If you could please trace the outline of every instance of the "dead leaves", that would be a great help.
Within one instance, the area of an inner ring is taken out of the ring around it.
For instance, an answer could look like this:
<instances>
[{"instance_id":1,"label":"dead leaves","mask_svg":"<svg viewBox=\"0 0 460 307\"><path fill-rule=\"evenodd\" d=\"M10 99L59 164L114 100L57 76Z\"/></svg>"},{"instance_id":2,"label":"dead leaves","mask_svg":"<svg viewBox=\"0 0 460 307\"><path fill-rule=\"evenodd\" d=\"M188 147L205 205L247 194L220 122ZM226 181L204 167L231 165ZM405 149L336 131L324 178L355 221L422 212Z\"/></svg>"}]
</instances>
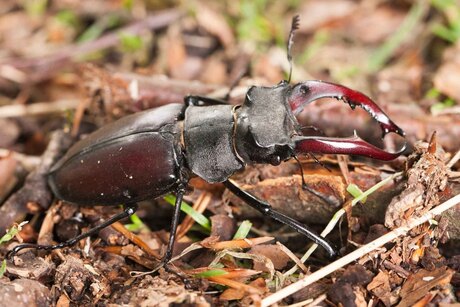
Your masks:
<instances>
[{"instance_id":1,"label":"dead leaves","mask_svg":"<svg viewBox=\"0 0 460 307\"><path fill-rule=\"evenodd\" d=\"M428 295L433 298L436 292L442 291L449 284L454 272L445 266L431 271L422 269L416 273L411 275L402 287L400 295L402 299L399 304L400 307L411 306L424 299ZM435 293L428 293L434 288L439 288ZM427 299L422 306L429 302L431 299Z\"/></svg>"},{"instance_id":2,"label":"dead leaves","mask_svg":"<svg viewBox=\"0 0 460 307\"><path fill-rule=\"evenodd\" d=\"M436 144L436 134L433 134L429 144L417 143L415 147L414 153L409 156L408 161L409 168L407 172L408 179L405 190L398 196L393 199L387 209L385 219L385 225L391 229L399 226L413 214L420 216L439 203L439 193L443 191L446 187L448 179L448 169L446 166L446 159L445 154L442 148Z\"/></svg>"},{"instance_id":3,"label":"dead leaves","mask_svg":"<svg viewBox=\"0 0 460 307\"><path fill-rule=\"evenodd\" d=\"M99 298L111 292L109 280L104 276L98 272L96 270L91 264L85 264L82 260L72 256L68 256L64 262L57 267L55 280L57 285L66 292L66 295L72 300L77 300L82 298L88 286L90 287L90 292L93 296L93 303L98 301Z\"/></svg>"},{"instance_id":4,"label":"dead leaves","mask_svg":"<svg viewBox=\"0 0 460 307\"><path fill-rule=\"evenodd\" d=\"M229 249L240 249L249 248L256 245L265 243L273 240L273 237L263 237L247 239L240 239L228 241L218 241L219 239L215 237L210 237L200 243L202 246L216 251L220 250Z\"/></svg>"},{"instance_id":5,"label":"dead leaves","mask_svg":"<svg viewBox=\"0 0 460 307\"><path fill-rule=\"evenodd\" d=\"M425 138L434 129L440 131L439 140L447 150L457 150L460 143L458 117L441 116L429 117L422 97L430 75L435 72L434 88L459 101L458 44L448 49L439 69L428 53L419 51L434 42L432 33L420 36L418 30L441 16L433 12L415 28L412 37L417 43L408 42L392 51L387 66L371 77L365 74L369 56L397 31L408 14L408 0L402 3L337 0L327 2L316 0L299 4L295 9L303 15L296 53L301 54L294 76L297 80L316 78L329 79L356 86L377 98L407 131L410 140ZM224 95L233 75L250 66L249 79L242 82L247 85L277 82L282 78L285 55L278 46L263 45L259 55L240 47L237 16L242 14L238 2L222 5L199 2L191 4L195 12L169 26L174 19L170 16L164 31L155 33L152 41L145 42L152 61L132 73L127 73L126 58L133 58L131 54L120 54L115 47L100 58L100 65L109 64L117 73L89 66L57 77L55 83L66 81L69 89L82 74L88 95L77 111L80 116L87 107L91 120L99 124L130 113L172 102L180 102L187 93ZM199 293L188 291L162 271L162 278L147 276L132 279L128 271L155 267L168 237L167 232L134 235L117 227L132 243L111 229L103 230L98 237L109 246L99 248L99 239L82 241L79 246L44 258L36 257L31 262L25 254L16 260L18 266L8 266L7 277L26 279L2 284L0 297L7 299L11 288L22 298L29 288L36 289L38 283L29 279L52 279L55 266L62 262L56 279L62 292L57 305L62 306L80 302L79 297L106 295L107 284L113 289L109 303L145 306L187 303L203 306L221 303L215 294L209 303ZM439 220L439 225L421 225L392 245L387 245L361 262L363 266L352 266L336 272L335 279L324 280L311 286L308 298L324 300L329 287L334 282L329 299L339 304L396 304L421 306L449 294L447 289L452 273L443 266L444 259L435 247L442 233L449 233ZM237 219L226 213L212 217L212 229L210 238L190 246L190 242L201 240L205 235L195 232L192 221L185 221L177 236L185 238L174 247L180 254L174 264L183 268L184 263L199 268L187 272L192 275L205 271L220 270L226 274L211 276L198 276L220 291L220 300L239 300L240 305L257 304L277 280L286 263L298 261L296 254L270 243L274 235L285 241L293 237L297 247L306 243L283 229L266 227L265 219L254 225L259 237L232 241ZM71 36L89 28L48 27L56 12L69 9L68 4L52 2L42 21L32 18L17 5L2 4L4 15L0 20L6 56L25 56L8 66L3 65L2 77L21 82L47 79L73 58L85 54ZM313 190L329 197L329 202L301 189L301 180L296 164L286 164L275 168L266 168L255 175L249 171L244 174L246 187L289 215L304 222L326 223L347 197L342 176L336 169L331 173L312 168L307 170L305 180ZM436 205L444 194L446 179L444 157L432 146L420 147L412 157L405 190L392 204L387 213L387 226L395 227ZM367 138L373 138L366 124L368 118L318 103L302 115L310 118L301 124L320 126L329 135L350 134L354 128L368 131ZM19 95L11 106L23 107L25 115L35 107L47 105L45 115L59 105L62 110L62 90L54 98L42 89L43 83L37 88L13 88L7 84L3 99L13 100L17 90L33 93ZM45 219L42 227L43 239L64 240L61 232L73 237L68 221L82 211L83 223L94 224L96 214L87 214L83 208L69 214L62 211ZM88 18L98 26L107 13L117 14L121 1L106 5L84 0L73 3L71 10L87 27ZM350 235L350 239L360 245L385 234L381 216L372 219L366 214L359 218L349 219L349 229L361 234L361 241ZM29 132L22 127L26 119L1 121L0 142L5 147L24 145L21 139ZM51 72L26 58L68 40L67 52L57 52L44 63L55 63L61 54L65 60L63 65L54 65ZM0 198L6 197L15 181L9 183L18 164L10 158L1 160ZM366 177L356 169L345 178L364 189L383 179L382 167ZM384 192L372 194L360 209L376 212L373 199L386 206L389 198L400 190L393 185ZM123 12L123 22L142 19L153 21L142 1L135 1L134 7ZM294 14L293 5L275 1L270 12L278 11L269 24L290 19L281 15L287 10ZM23 213L39 207L7 206L1 215L6 219L19 210ZM200 211L207 209L214 213L204 196L195 202ZM167 73L172 77L198 80L219 85L169 79L158 75ZM233 209L240 216L255 216L242 205ZM38 67L38 72L29 77L19 64L25 64L27 68ZM76 261L66 253L81 249L81 259ZM282 31L273 27L276 42L282 40ZM105 49L95 37L92 51ZM222 188L217 185L212 192L214 199L219 198ZM120 35L112 35L108 46L115 46ZM234 100L240 102L246 90L242 87ZM303 269L305 274L315 270L311 262ZM158 28L141 22L136 25L144 29ZM44 191L37 185L31 185L34 193ZM450 224L460 224L453 214ZM53 103L33 104L43 99ZM391 172L401 166L394 162ZM257 31L255 22L249 30ZM416 101L417 108L407 104ZM289 276L288 283L298 276ZM157 219L150 223L158 227ZM29 238L37 235L34 229ZM28 296L31 301L40 297Z\"/></svg>"},{"instance_id":6,"label":"dead leaves","mask_svg":"<svg viewBox=\"0 0 460 307\"><path fill-rule=\"evenodd\" d=\"M373 274L367 270L361 265L357 264L348 267L342 275L337 280L328 291L328 296L333 302L342 304L345 306L357 306L362 305L358 302L362 302L361 298L363 297L363 289L359 289L370 282Z\"/></svg>"},{"instance_id":7,"label":"dead leaves","mask_svg":"<svg viewBox=\"0 0 460 307\"><path fill-rule=\"evenodd\" d=\"M414 306L417 304L424 306L434 298L438 292L450 291L445 287L449 285L454 272L447 267L443 266L434 270L430 270L422 269L415 273L409 275L406 281L403 283L401 288L394 286L402 283L395 278L394 273L386 271L380 271L378 275L373 278L372 282L367 285L367 289L381 301L386 306L393 306L399 301L398 306Z\"/></svg>"},{"instance_id":8,"label":"dead leaves","mask_svg":"<svg viewBox=\"0 0 460 307\"><path fill-rule=\"evenodd\" d=\"M367 290L377 297L386 306L390 306L396 303L398 299L397 295L391 293L392 289L391 289L389 277L388 273L380 271L367 286Z\"/></svg>"},{"instance_id":9,"label":"dead leaves","mask_svg":"<svg viewBox=\"0 0 460 307\"><path fill-rule=\"evenodd\" d=\"M154 306L166 307L175 304L185 303L194 304L197 306L206 307L210 305L205 299L202 293L188 291L182 284L177 283L171 279L165 280L158 276L152 277L154 276L147 275L130 287L129 291L125 291L117 292L113 300L114 304L133 306L139 306L143 307Z\"/></svg>"}]
</instances>

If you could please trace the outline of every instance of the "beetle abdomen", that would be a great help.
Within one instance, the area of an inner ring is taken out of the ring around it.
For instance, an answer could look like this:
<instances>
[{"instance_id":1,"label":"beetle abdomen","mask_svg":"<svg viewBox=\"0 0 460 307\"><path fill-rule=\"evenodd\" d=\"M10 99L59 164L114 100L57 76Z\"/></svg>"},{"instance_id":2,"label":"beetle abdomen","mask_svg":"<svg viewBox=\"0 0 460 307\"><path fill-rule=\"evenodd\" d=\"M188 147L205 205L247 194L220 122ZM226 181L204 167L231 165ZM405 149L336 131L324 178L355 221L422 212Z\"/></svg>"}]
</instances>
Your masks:
<instances>
[{"instance_id":1,"label":"beetle abdomen","mask_svg":"<svg viewBox=\"0 0 460 307\"><path fill-rule=\"evenodd\" d=\"M177 127L177 120L183 109L183 105L177 104L173 104L162 107L134 114L102 128L75 144L67 153L51 170L49 176L49 184L56 196L66 201L82 205L116 205L122 203L133 203L143 200L157 197L174 190L179 183L181 175L180 167L182 156L179 143L180 137Z\"/></svg>"},{"instance_id":2,"label":"beetle abdomen","mask_svg":"<svg viewBox=\"0 0 460 307\"><path fill-rule=\"evenodd\" d=\"M178 183L179 176L179 166L177 160L173 141L164 137L158 132L152 132L126 136L82 154L73 157L62 164L60 168L50 173L49 183L53 191L59 198L73 203L89 205L114 205L122 203L132 203L150 198L154 198L173 190Z\"/></svg>"}]
</instances>

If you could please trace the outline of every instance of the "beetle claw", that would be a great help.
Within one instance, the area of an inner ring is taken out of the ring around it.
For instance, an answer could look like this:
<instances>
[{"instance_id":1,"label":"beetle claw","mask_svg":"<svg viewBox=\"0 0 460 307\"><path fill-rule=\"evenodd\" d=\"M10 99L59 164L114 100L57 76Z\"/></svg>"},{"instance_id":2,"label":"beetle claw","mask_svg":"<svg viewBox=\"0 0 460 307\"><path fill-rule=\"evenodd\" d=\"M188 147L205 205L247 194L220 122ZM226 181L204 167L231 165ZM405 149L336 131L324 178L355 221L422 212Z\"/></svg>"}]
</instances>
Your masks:
<instances>
[{"instance_id":1,"label":"beetle claw","mask_svg":"<svg viewBox=\"0 0 460 307\"><path fill-rule=\"evenodd\" d=\"M359 92L337 84L313 80L300 83L294 86L291 91L288 98L288 102L294 114L298 114L303 108L307 104L317 99L329 97L344 101L354 110L357 105L368 112L379 124L382 130L382 138L387 134L392 132L404 137L405 135L404 131L393 122L375 102L365 95ZM353 137L345 138L313 137L300 136L294 137L295 149L295 153L306 153L310 152L336 154L350 154L366 156L382 160L392 160L399 156L406 148L406 143L398 152L392 153L385 151L366 142L358 136L355 132Z\"/></svg>"},{"instance_id":2,"label":"beetle claw","mask_svg":"<svg viewBox=\"0 0 460 307\"><path fill-rule=\"evenodd\" d=\"M353 110L357 105L368 112L380 125L383 132L383 136L391 132L395 133L401 136L405 135L404 131L393 122L378 105L367 96L360 92L351 89L344 86L332 83L314 80L298 83L293 87L288 99L291 109L294 114L300 113L305 105L320 98L335 98L343 101L349 104Z\"/></svg>"},{"instance_id":3,"label":"beetle claw","mask_svg":"<svg viewBox=\"0 0 460 307\"><path fill-rule=\"evenodd\" d=\"M297 136L293 138L295 145L295 152L298 153L312 153L310 152L328 154L348 154L359 155L373 158L386 161L396 159L406 148L406 144L398 151L394 153L388 152L377 147L363 140L359 136L355 135L355 136L347 138L320 137L314 136Z\"/></svg>"}]
</instances>

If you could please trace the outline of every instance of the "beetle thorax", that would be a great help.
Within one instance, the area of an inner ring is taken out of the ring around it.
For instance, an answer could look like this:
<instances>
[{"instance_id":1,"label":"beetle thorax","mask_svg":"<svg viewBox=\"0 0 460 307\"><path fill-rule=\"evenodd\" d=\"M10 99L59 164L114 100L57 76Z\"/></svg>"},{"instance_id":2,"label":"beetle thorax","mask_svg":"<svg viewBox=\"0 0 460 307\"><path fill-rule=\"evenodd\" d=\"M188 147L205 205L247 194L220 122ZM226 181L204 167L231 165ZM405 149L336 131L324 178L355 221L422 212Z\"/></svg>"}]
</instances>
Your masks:
<instances>
[{"instance_id":1,"label":"beetle thorax","mask_svg":"<svg viewBox=\"0 0 460 307\"><path fill-rule=\"evenodd\" d=\"M233 106L229 105L215 105L213 106L189 106L186 110L184 123L183 136L187 166L191 169L193 173L211 183L220 182L224 181L235 172L243 168L244 164L235 152L234 145L234 115Z\"/></svg>"}]
</instances>

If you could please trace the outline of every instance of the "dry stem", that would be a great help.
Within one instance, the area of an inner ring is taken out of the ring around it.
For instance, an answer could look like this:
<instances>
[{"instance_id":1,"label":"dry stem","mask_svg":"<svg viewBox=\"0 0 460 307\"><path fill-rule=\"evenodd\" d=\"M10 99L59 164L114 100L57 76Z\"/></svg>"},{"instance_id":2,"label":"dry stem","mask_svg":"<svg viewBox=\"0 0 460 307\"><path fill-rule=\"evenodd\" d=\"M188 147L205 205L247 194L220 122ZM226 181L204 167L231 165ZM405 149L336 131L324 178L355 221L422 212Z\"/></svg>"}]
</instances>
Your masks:
<instances>
[{"instance_id":1,"label":"dry stem","mask_svg":"<svg viewBox=\"0 0 460 307\"><path fill-rule=\"evenodd\" d=\"M390 242L400 236L405 235L413 228L418 226L428 221L438 215L460 203L460 194L459 194L440 205L434 208L420 217L408 220L406 225L398 228L365 245L349 254L315 272L271 295L263 299L261 305L262 307L271 305L300 290L328 275L333 272L358 259L380 247Z\"/></svg>"}]
</instances>

